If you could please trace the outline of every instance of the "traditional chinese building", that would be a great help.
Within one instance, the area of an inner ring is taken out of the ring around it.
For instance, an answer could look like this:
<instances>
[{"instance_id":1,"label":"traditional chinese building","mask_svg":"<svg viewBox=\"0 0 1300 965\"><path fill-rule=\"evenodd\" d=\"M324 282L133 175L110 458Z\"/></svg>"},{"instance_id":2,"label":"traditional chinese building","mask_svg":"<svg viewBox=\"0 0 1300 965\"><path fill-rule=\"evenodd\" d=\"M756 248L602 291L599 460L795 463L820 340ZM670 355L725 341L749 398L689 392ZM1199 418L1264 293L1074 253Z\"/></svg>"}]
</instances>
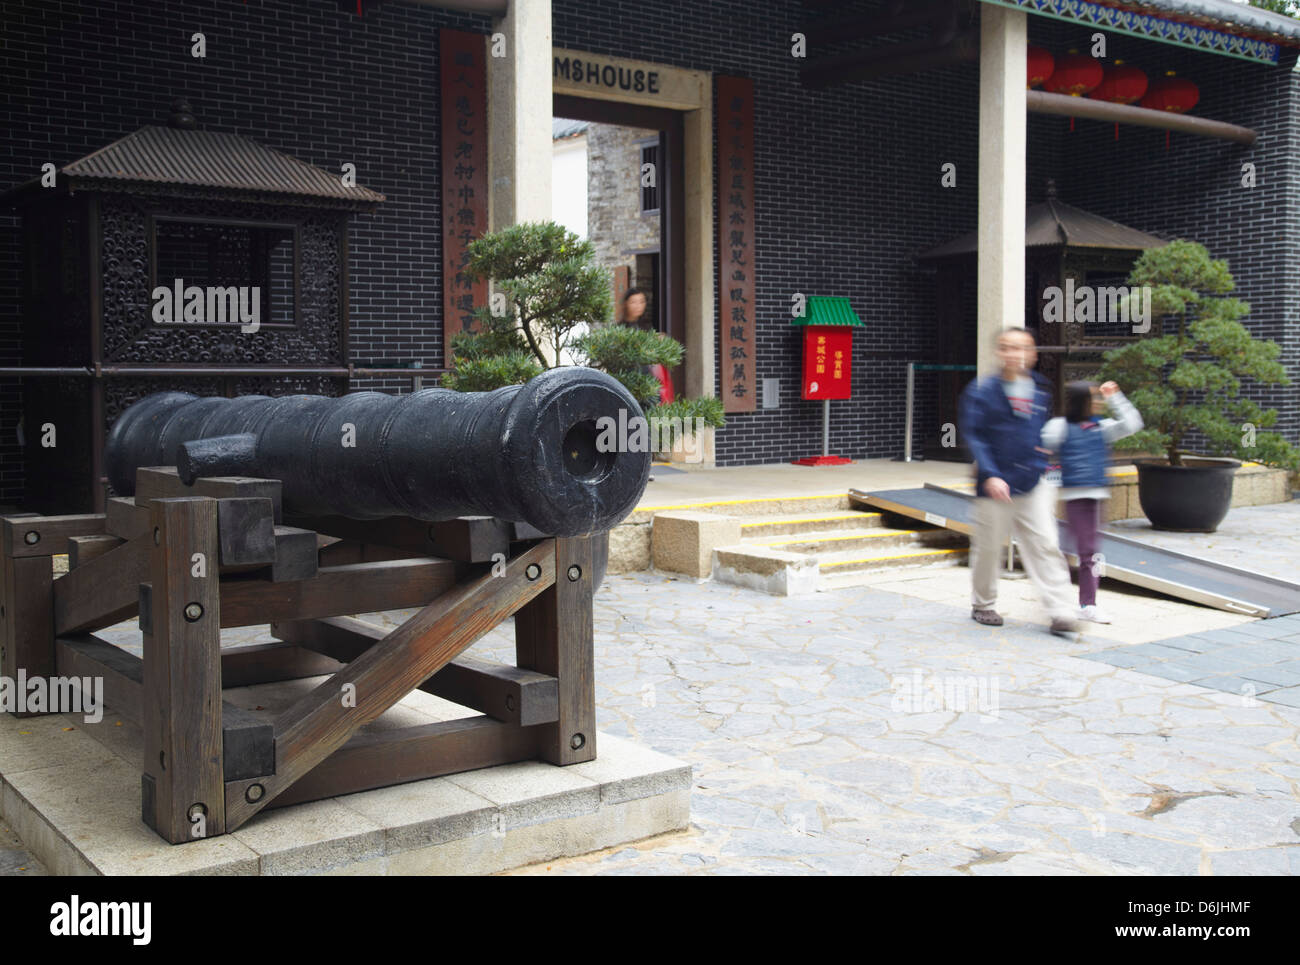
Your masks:
<instances>
[{"instance_id":1,"label":"traditional chinese building","mask_svg":"<svg viewBox=\"0 0 1300 965\"><path fill-rule=\"evenodd\" d=\"M0 188L28 183L150 124L165 126L171 101L183 95L209 132L239 136L385 196L385 202L346 226L346 387L408 391L449 362L448 340L486 295L462 274L464 244L491 227L551 217L552 117L654 132L660 229L655 301L660 326L687 345L681 389L723 397L730 414L715 448L723 466L788 460L816 448L822 406L800 400L800 331L789 323L797 295L846 296L866 327L853 341L853 398L833 403L831 450L858 459L902 452L906 364L953 359L986 366L990 333L1033 312L1033 267L1026 268L1025 207L1043 203L1051 179L1062 203L1159 239L1191 238L1230 263L1254 333L1280 341L1294 384L1260 396L1281 410L1284 433L1300 433L1300 149L1300 21L1225 0L915 0L669 0L655 5L627 0L257 0L127 2L123 0L7 3ZM23 354L29 258L17 212L0 211L0 505L20 505L28 485L18 427L26 379L105 380L112 374L74 361L38 372ZM1076 72L1070 49L1105 69L1122 59L1168 95L1146 108L1068 94ZM954 290L918 255L975 230L973 267ZM1041 48L1065 67L1061 89L1026 90L1031 48ZM914 432L918 444L932 433L941 401L937 385L920 382ZM1174 95L1195 85L1194 107Z\"/></svg>"}]
</instances>

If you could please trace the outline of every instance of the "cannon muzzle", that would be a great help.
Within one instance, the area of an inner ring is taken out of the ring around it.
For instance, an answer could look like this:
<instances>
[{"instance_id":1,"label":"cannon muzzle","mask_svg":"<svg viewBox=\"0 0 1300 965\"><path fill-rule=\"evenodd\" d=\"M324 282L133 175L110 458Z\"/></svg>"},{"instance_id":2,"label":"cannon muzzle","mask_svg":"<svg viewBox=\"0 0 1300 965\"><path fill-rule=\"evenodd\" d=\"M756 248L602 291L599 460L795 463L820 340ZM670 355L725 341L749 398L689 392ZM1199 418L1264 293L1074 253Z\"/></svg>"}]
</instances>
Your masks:
<instances>
[{"instance_id":1,"label":"cannon muzzle","mask_svg":"<svg viewBox=\"0 0 1300 965\"><path fill-rule=\"evenodd\" d=\"M241 475L280 479L285 510L300 516L336 515L361 520L403 515L434 522L464 515L487 515L528 524L549 535L573 536L609 530L630 512L645 489L651 453L598 445L598 422L606 416L623 426L643 412L621 383L594 368L568 367L549 370L526 384L482 393L460 393L434 387L399 397L372 391L336 397L307 396L219 398L171 392L154 393L130 406L114 424L106 449L109 480L118 495L132 495L139 467L174 465L187 484L199 476Z\"/></svg>"}]
</instances>

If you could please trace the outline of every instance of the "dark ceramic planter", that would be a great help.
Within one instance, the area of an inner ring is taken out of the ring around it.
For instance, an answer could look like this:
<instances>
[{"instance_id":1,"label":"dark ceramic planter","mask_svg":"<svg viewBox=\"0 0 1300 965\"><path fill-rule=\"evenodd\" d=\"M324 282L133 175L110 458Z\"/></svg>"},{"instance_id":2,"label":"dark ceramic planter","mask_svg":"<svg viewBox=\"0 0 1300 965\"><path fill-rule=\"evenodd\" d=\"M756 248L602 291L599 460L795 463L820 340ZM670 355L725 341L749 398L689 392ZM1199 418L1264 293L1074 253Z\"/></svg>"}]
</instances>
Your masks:
<instances>
[{"instance_id":1,"label":"dark ceramic planter","mask_svg":"<svg viewBox=\"0 0 1300 965\"><path fill-rule=\"evenodd\" d=\"M1184 532L1214 532L1231 507L1234 475L1241 463L1235 459L1185 456L1181 467L1174 467L1164 458L1135 459L1140 503L1144 513L1155 529Z\"/></svg>"}]
</instances>

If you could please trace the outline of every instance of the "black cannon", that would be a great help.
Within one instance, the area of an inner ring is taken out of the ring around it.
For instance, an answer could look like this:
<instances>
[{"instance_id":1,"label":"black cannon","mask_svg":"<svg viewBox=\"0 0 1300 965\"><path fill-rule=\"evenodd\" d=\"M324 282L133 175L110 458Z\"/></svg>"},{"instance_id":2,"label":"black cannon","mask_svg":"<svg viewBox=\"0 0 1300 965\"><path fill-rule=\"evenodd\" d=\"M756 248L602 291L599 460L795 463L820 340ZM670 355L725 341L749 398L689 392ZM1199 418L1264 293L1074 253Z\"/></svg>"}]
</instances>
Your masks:
<instances>
[{"instance_id":1,"label":"black cannon","mask_svg":"<svg viewBox=\"0 0 1300 965\"><path fill-rule=\"evenodd\" d=\"M109 481L120 496L133 494L137 467L175 465L186 484L201 476L251 476L280 479L285 510L303 516L335 515L362 520L401 516L433 521L481 514L529 524L547 535L574 536L609 530L631 511L647 485L651 454L598 444L605 416L619 426L643 416L639 405L618 381L594 369L572 367L549 370L526 384L482 393L461 393L435 388L398 396L366 391L338 397L304 396L197 397L183 392L159 392L134 403L115 421L106 449Z\"/></svg>"}]
</instances>

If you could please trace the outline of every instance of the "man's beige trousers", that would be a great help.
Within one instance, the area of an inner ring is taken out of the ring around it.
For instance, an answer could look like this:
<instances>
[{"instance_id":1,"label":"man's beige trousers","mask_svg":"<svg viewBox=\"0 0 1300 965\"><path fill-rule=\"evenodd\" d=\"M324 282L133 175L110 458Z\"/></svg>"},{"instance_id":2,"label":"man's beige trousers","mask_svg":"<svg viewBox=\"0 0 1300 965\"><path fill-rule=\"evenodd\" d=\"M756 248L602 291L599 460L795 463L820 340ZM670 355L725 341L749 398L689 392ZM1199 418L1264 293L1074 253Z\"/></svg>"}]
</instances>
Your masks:
<instances>
[{"instance_id":1,"label":"man's beige trousers","mask_svg":"<svg viewBox=\"0 0 1300 965\"><path fill-rule=\"evenodd\" d=\"M1030 579L1036 588L1043 606L1051 617L1075 618L1077 614L1068 566L1059 549L1057 522L1052 514L1057 493L1056 487L1040 481L1031 493L1012 497L1010 504L983 496L975 499L974 525L971 537L972 604L975 609L995 609L1003 555L1009 533L1015 536L1019 556Z\"/></svg>"}]
</instances>

